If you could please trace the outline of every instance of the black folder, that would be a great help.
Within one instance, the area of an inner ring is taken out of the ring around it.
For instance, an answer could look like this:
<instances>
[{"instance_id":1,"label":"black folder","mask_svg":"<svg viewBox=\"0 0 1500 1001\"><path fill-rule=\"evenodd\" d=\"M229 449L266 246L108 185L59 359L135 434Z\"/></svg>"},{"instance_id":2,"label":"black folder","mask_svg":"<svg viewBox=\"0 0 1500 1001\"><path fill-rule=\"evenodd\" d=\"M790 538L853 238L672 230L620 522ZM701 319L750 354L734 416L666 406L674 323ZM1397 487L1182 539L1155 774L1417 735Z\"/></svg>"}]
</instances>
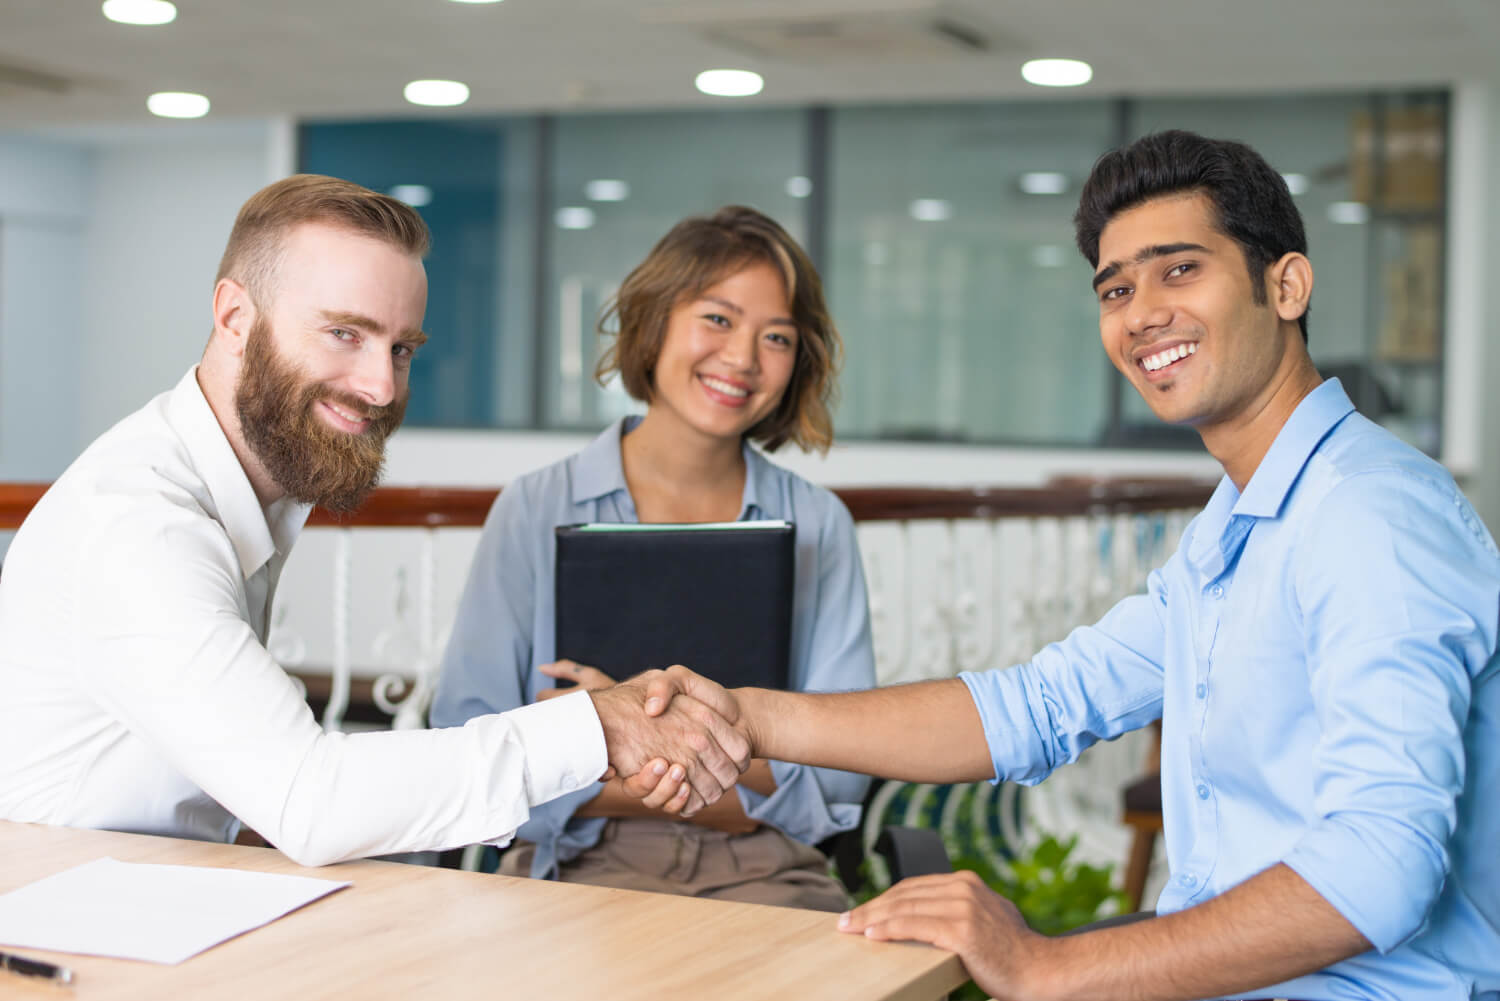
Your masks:
<instances>
[{"instance_id":1,"label":"black folder","mask_svg":"<svg viewBox=\"0 0 1500 1001\"><path fill-rule=\"evenodd\" d=\"M793 525L783 520L692 525L591 524L556 527L556 656L598 668L619 681L646 669L682 664L728 687L749 686L784 689L788 687L795 558Z\"/></svg>"}]
</instances>

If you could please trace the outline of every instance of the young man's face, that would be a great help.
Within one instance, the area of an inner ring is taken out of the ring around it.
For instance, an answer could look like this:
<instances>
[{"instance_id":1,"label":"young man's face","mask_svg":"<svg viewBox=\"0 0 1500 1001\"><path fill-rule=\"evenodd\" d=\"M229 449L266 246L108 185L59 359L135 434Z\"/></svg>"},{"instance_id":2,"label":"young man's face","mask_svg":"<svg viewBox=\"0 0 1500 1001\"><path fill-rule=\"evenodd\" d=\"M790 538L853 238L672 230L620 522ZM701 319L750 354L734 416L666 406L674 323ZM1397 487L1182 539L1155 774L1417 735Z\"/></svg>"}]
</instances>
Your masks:
<instances>
[{"instance_id":1,"label":"young man's face","mask_svg":"<svg viewBox=\"0 0 1500 1001\"><path fill-rule=\"evenodd\" d=\"M1154 199L1116 215L1101 231L1095 289L1099 301L1101 341L1113 364L1129 379L1158 417L1172 424L1186 424L1205 432L1252 419L1288 352L1287 329L1269 302L1257 304L1242 249L1215 226L1214 207L1206 195L1197 192Z\"/></svg>"},{"instance_id":2,"label":"young man's face","mask_svg":"<svg viewBox=\"0 0 1500 1001\"><path fill-rule=\"evenodd\" d=\"M379 481L386 439L401 423L408 393L408 377L413 351L426 338L420 328L426 301L426 277L420 261L385 243L319 223L295 228L285 240L269 298L249 334L235 398L243 435L271 476L292 497L338 510L352 510Z\"/></svg>"}]
</instances>

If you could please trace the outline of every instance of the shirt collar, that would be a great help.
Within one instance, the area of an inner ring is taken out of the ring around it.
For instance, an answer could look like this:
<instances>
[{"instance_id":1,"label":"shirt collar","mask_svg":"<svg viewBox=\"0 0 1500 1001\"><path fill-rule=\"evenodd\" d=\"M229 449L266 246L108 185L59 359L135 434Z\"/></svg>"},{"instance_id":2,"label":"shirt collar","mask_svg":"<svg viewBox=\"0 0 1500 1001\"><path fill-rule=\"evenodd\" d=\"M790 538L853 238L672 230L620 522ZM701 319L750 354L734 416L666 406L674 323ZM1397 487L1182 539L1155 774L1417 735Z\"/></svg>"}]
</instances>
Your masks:
<instances>
[{"instance_id":1,"label":"shirt collar","mask_svg":"<svg viewBox=\"0 0 1500 1001\"><path fill-rule=\"evenodd\" d=\"M642 418L638 415L629 415L609 426L579 452L573 479L571 501L580 504L628 489L624 473L621 446L623 437L637 426ZM742 446L746 467L746 479L742 495L740 520L746 520L761 509L761 498L774 493L774 474L767 460L746 439Z\"/></svg>"},{"instance_id":2,"label":"shirt collar","mask_svg":"<svg viewBox=\"0 0 1500 1001\"><path fill-rule=\"evenodd\" d=\"M1355 408L1337 379L1329 379L1318 386L1299 403L1256 469L1242 494L1230 478L1224 476L1200 515L1186 558L1212 578L1226 567L1245 540L1255 518L1276 518L1303 469L1327 434Z\"/></svg>"},{"instance_id":3,"label":"shirt collar","mask_svg":"<svg viewBox=\"0 0 1500 1001\"><path fill-rule=\"evenodd\" d=\"M231 539L244 577L249 578L278 553L284 555L290 551L312 508L284 497L263 510L250 481L200 387L195 365L172 391L167 407L167 420L182 441L192 465L207 489L215 514Z\"/></svg>"},{"instance_id":4,"label":"shirt collar","mask_svg":"<svg viewBox=\"0 0 1500 1001\"><path fill-rule=\"evenodd\" d=\"M1263 458L1234 506L1233 514L1267 518L1276 516L1302 470L1328 432L1355 409L1338 379L1329 379L1317 387L1299 403Z\"/></svg>"}]
</instances>

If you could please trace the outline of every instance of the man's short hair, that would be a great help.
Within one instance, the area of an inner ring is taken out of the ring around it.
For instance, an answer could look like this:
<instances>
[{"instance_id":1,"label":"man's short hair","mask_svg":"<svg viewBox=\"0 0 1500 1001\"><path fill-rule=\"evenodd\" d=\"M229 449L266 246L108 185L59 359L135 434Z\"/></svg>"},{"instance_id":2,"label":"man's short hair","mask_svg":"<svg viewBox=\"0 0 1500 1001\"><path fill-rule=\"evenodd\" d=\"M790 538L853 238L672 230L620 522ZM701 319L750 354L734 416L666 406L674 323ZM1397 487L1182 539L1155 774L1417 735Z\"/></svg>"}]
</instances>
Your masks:
<instances>
[{"instance_id":1,"label":"man's short hair","mask_svg":"<svg viewBox=\"0 0 1500 1001\"><path fill-rule=\"evenodd\" d=\"M653 396L654 370L673 308L750 265L764 262L773 267L784 279L798 335L793 373L783 396L775 410L746 433L770 452L790 440L805 450L827 450L833 439L831 407L843 343L826 306L819 275L805 252L778 223L752 208L730 205L709 216L687 218L674 226L627 277L599 320L599 332L607 337L612 320L617 324L613 342L599 361L595 375L602 385L617 371L628 394L648 404Z\"/></svg>"},{"instance_id":2,"label":"man's short hair","mask_svg":"<svg viewBox=\"0 0 1500 1001\"><path fill-rule=\"evenodd\" d=\"M315 222L328 224L388 243L417 259L425 255L431 243L428 228L418 213L407 204L349 181L321 175L297 174L272 183L249 198L239 211L215 279L230 278L245 286L258 306L268 305L285 237L294 226Z\"/></svg>"},{"instance_id":3,"label":"man's short hair","mask_svg":"<svg viewBox=\"0 0 1500 1001\"><path fill-rule=\"evenodd\" d=\"M1149 135L1099 158L1084 186L1074 221L1077 245L1092 267L1098 267L1100 233L1116 215L1157 197L1202 192L1213 204L1218 228L1242 249L1257 304L1266 304L1265 270L1289 252L1308 253L1303 221L1283 177L1249 146L1233 141L1210 139L1188 131L1172 130ZM1307 312L1298 319L1303 338L1307 339Z\"/></svg>"}]
</instances>

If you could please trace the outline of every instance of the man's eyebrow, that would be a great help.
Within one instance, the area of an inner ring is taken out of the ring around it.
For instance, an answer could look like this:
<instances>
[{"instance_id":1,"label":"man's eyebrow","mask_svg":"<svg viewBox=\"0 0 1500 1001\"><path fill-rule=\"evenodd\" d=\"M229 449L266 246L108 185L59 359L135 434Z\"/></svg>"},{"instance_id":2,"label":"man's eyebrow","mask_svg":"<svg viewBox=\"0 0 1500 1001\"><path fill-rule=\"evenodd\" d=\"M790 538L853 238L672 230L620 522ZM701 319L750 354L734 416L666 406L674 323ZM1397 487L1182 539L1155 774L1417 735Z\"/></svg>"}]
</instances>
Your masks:
<instances>
[{"instance_id":1,"label":"man's eyebrow","mask_svg":"<svg viewBox=\"0 0 1500 1001\"><path fill-rule=\"evenodd\" d=\"M699 301L713 302L738 315L743 315L743 310L733 302L714 296L704 295L699 297ZM794 319L786 317L774 317L769 321L769 325L780 325L796 327L796 323Z\"/></svg>"},{"instance_id":2,"label":"man's eyebrow","mask_svg":"<svg viewBox=\"0 0 1500 1001\"><path fill-rule=\"evenodd\" d=\"M377 334L383 334L386 328L378 321L366 315L350 311L338 311L322 310L320 313L325 322L345 325L365 329ZM419 329L412 329L401 333L401 339L419 346L428 340L427 335Z\"/></svg>"},{"instance_id":3,"label":"man's eyebrow","mask_svg":"<svg viewBox=\"0 0 1500 1001\"><path fill-rule=\"evenodd\" d=\"M1214 252L1205 246L1190 242L1171 243L1147 246L1138 251L1130 263L1136 265L1161 257L1186 251L1195 251L1210 254ZM1092 287L1096 290L1103 283L1111 279L1122 270L1126 263L1118 260L1112 262L1100 270L1093 278Z\"/></svg>"}]
</instances>

